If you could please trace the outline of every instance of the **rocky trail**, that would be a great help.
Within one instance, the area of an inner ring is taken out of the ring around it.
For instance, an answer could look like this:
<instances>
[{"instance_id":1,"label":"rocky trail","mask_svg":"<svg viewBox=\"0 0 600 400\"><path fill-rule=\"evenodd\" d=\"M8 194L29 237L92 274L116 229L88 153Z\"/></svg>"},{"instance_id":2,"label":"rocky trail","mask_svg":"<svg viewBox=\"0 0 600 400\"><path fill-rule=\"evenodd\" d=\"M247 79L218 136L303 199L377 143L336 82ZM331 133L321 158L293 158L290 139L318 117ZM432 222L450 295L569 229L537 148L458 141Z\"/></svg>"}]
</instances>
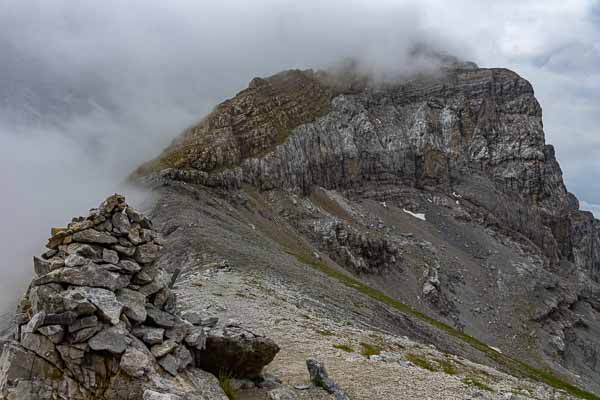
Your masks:
<instances>
[{"instance_id":1,"label":"rocky trail","mask_svg":"<svg viewBox=\"0 0 600 400\"><path fill-rule=\"evenodd\" d=\"M242 321L250 330L267 335L277 343L283 344L279 353L264 371L279 378L292 389L311 383L305 365L308 358L313 357L324 362L330 375L346 392L351 399L516 399L571 399L566 393L550 389L534 382L516 378L493 369L438 350L433 346L421 344L402 336L394 336L372 327L354 327L351 321L339 319L328 312L327 307L319 305L318 299L305 298L294 289L266 276L248 276L234 266L223 262L210 264L188 271L179 278L174 289L181 301L192 310L212 312L221 319L229 321ZM288 398L309 399L329 399L334 397L316 389L296 390ZM236 398L242 400L264 399L267 391L253 388L240 391Z\"/></svg>"}]
</instances>

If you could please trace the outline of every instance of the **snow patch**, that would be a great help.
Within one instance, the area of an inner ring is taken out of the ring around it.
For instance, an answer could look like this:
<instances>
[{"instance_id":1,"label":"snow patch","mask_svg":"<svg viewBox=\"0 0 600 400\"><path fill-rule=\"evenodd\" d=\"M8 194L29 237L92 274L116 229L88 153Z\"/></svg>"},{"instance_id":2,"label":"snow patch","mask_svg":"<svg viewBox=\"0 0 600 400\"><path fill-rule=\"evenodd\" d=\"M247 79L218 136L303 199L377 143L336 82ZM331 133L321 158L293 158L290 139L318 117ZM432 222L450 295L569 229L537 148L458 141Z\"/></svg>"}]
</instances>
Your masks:
<instances>
[{"instance_id":1,"label":"snow patch","mask_svg":"<svg viewBox=\"0 0 600 400\"><path fill-rule=\"evenodd\" d=\"M404 212L412 216L421 220L426 221L426 218L424 213L414 213L405 209L403 209Z\"/></svg>"}]
</instances>

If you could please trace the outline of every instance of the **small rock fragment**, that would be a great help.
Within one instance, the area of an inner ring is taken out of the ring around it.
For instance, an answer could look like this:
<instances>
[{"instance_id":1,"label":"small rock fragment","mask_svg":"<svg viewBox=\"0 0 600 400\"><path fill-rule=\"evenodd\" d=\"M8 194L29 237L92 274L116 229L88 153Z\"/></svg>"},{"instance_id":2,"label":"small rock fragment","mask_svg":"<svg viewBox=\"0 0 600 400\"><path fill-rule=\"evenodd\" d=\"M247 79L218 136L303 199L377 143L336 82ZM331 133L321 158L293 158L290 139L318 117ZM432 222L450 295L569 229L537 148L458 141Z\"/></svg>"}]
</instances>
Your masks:
<instances>
[{"instance_id":1,"label":"small rock fragment","mask_svg":"<svg viewBox=\"0 0 600 400\"><path fill-rule=\"evenodd\" d=\"M152 346L151 351L154 356L154 357L159 358L163 357L168 354L172 351L177 347L177 343L176 342L172 340L168 340L161 344L159 344Z\"/></svg>"},{"instance_id":2,"label":"small rock fragment","mask_svg":"<svg viewBox=\"0 0 600 400\"><path fill-rule=\"evenodd\" d=\"M140 350L129 346L121 358L120 365L121 369L128 375L135 378L141 378L152 370L152 362L150 358L147 354Z\"/></svg>"},{"instance_id":3,"label":"small rock fragment","mask_svg":"<svg viewBox=\"0 0 600 400\"><path fill-rule=\"evenodd\" d=\"M125 330L117 326L106 328L99 332L89 341L89 345L92 350L99 351L108 351L114 354L122 354L126 349L128 344Z\"/></svg>"},{"instance_id":4,"label":"small rock fragment","mask_svg":"<svg viewBox=\"0 0 600 400\"><path fill-rule=\"evenodd\" d=\"M87 230L80 231L73 234L73 240L77 242L84 243L107 244L113 244L118 243L118 239L108 233L95 230L96 229L85 229Z\"/></svg>"}]
</instances>

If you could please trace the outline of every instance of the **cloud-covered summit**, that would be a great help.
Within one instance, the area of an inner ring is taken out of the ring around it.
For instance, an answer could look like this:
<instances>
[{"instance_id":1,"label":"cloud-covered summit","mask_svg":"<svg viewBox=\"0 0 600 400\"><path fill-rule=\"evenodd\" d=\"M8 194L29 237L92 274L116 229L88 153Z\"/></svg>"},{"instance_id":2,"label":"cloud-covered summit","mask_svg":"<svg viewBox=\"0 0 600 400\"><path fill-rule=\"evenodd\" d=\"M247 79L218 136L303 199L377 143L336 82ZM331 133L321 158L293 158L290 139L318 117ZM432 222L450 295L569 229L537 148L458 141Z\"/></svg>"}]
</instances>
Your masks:
<instances>
[{"instance_id":1,"label":"cloud-covered summit","mask_svg":"<svg viewBox=\"0 0 600 400\"><path fill-rule=\"evenodd\" d=\"M15 279L25 283L28 273L29 257L43 244L48 226L64 224L73 211L85 209L107 194L118 190L118 184L135 166L157 154L174 136L208 112L212 106L243 88L253 76L264 76L289 68L317 68L350 56L362 60L372 69L385 74L422 68L410 55L416 45L424 45L487 66L510 67L532 82L544 110L545 127L549 140L555 144L570 189L589 203L600 203L600 124L600 90L599 6L597 1L573 0L483 2L472 0L444 1L340 0L299 2L287 0L201 2L180 0L166 2L145 0L88 2L29 0L4 0L0 20L0 163L4 193L0 211L6 218L0 232L3 253L15 255L5 262L3 293L14 299ZM9 238L16 236L33 238L19 249Z\"/></svg>"}]
</instances>

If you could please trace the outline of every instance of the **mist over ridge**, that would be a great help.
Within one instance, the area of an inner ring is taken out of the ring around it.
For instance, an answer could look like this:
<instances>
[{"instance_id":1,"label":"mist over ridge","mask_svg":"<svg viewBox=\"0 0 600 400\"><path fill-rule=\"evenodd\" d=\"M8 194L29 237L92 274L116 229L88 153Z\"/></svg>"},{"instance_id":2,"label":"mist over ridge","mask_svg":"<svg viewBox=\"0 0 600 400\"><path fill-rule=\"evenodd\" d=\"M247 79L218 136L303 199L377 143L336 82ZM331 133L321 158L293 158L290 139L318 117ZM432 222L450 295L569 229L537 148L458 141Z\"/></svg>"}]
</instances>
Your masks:
<instances>
[{"instance_id":1,"label":"mist over ridge","mask_svg":"<svg viewBox=\"0 0 600 400\"><path fill-rule=\"evenodd\" d=\"M124 190L118 185L131 170L163 149L176 135L207 113L214 105L245 87L254 76L266 76L288 68L320 68L347 56L362 60L367 69L384 75L415 71L429 66L409 56L417 44L488 66L512 67L533 81L546 113L546 129L557 150L567 177L580 176L596 165L598 144L589 130L597 120L590 107L595 98L593 93L580 94L581 79L589 87L598 87L598 76L584 65L597 65L598 49L593 43L596 32L589 21L595 10L593 2L549 2L544 10L527 1L513 18L507 18L503 26L485 28L474 22L482 15L503 14L497 9L488 9L476 2L463 1L450 7L444 2L339 1L319 2L263 1L257 4L233 0L216 6L183 0L166 3L145 1L86 3L5 0L0 22L0 47L4 63L0 68L0 153L4 192L0 210L7 217L0 233L3 253L12 255L4 262L2 293L13 300L30 276L30 256L42 247L50 226L62 226L70 215L84 211L110 192ZM578 29L562 44L541 20L555 21L560 16L562 25L578 23ZM588 203L600 203L600 193L582 178L574 177L575 191L583 191ZM582 78L575 79L568 68L575 68L570 54L583 46L586 50L577 70ZM590 146L562 138L566 128L574 126L579 139L589 140ZM575 104L581 108L575 112L583 118L560 117L571 112ZM557 90L569 94L562 100L555 96ZM526 17L539 21L532 24Z\"/></svg>"}]
</instances>

